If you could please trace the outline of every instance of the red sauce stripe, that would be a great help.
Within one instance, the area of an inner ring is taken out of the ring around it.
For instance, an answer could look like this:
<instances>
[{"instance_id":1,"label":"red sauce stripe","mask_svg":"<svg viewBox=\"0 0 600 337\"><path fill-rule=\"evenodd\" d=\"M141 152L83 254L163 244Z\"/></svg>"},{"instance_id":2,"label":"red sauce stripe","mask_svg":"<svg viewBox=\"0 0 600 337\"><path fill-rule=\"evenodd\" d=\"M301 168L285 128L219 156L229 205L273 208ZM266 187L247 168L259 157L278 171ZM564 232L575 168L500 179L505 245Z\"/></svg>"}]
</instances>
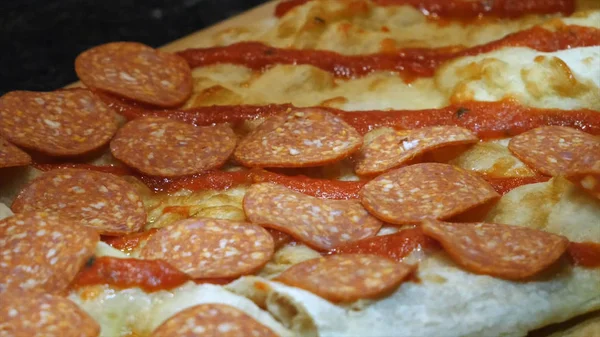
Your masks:
<instances>
[{"instance_id":1,"label":"red sauce stripe","mask_svg":"<svg viewBox=\"0 0 600 337\"><path fill-rule=\"evenodd\" d=\"M593 267L600 267L600 244L592 242L571 242L567 250L568 253L572 260L575 265L592 268Z\"/></svg>"},{"instance_id":2,"label":"red sauce stripe","mask_svg":"<svg viewBox=\"0 0 600 337\"><path fill-rule=\"evenodd\" d=\"M470 19L479 17L484 15L489 16L513 18L529 14L541 14L562 13L569 16L575 9L575 0L524 0L520 1L508 0L482 1L440 0L371 0L376 4L380 6L395 6L408 5L421 10L424 14L446 18L461 19ZM281 17L291 10L312 0L286 0L279 3L275 10L275 16Z\"/></svg>"}]
</instances>

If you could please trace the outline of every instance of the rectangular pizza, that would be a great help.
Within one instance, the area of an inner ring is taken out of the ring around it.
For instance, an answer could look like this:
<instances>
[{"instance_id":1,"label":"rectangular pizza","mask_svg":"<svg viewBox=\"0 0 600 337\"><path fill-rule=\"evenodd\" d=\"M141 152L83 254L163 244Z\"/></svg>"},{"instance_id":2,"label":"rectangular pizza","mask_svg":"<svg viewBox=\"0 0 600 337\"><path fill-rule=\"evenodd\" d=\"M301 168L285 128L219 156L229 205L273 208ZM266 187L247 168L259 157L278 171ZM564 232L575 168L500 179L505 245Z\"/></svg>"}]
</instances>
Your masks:
<instances>
[{"instance_id":1,"label":"rectangular pizza","mask_svg":"<svg viewBox=\"0 0 600 337\"><path fill-rule=\"evenodd\" d=\"M11 91L0 98L0 337L154 337L255 336L360 337L475 336L600 337L600 2L591 0L283 0L268 3L250 15L160 50L130 40L112 42L83 51L73 62L82 86L49 92Z\"/></svg>"}]
</instances>

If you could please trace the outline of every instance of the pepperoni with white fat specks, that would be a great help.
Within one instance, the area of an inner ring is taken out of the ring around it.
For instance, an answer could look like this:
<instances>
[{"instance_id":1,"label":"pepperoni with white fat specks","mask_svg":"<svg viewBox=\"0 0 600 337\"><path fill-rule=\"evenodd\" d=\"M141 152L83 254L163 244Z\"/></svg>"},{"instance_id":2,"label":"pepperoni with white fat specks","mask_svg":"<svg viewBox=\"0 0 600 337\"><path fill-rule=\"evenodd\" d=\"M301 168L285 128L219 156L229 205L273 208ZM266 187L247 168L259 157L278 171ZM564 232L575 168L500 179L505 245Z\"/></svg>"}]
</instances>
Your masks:
<instances>
[{"instance_id":1,"label":"pepperoni with white fat specks","mask_svg":"<svg viewBox=\"0 0 600 337\"><path fill-rule=\"evenodd\" d=\"M192 82L191 69L184 59L176 55L160 51L140 43L130 42L114 42L92 48L80 54L75 60L75 70L80 80L87 86L116 94L137 101L165 107L172 107L180 105L188 99L192 92Z\"/></svg>"},{"instance_id":2,"label":"pepperoni with white fat specks","mask_svg":"<svg viewBox=\"0 0 600 337\"><path fill-rule=\"evenodd\" d=\"M477 136L469 130L460 127L450 126L436 126L406 131L394 131L385 133L379 136L369 143L364 146L357 161L355 169L356 173L360 175L372 175L379 174L394 168L405 165L427 152L446 147L462 145L472 144L478 141Z\"/></svg>"},{"instance_id":3,"label":"pepperoni with white fat specks","mask_svg":"<svg viewBox=\"0 0 600 337\"><path fill-rule=\"evenodd\" d=\"M261 268L270 260L274 252L274 243L270 234L263 228L254 224L225 220L207 219L188 219L179 221L167 227L161 229L149 239L141 252L141 257L148 259L162 259L194 278L228 278L249 274Z\"/></svg>"},{"instance_id":4,"label":"pepperoni with white fat specks","mask_svg":"<svg viewBox=\"0 0 600 337\"><path fill-rule=\"evenodd\" d=\"M43 212L28 213L18 214L0 221L0 286L0 298L6 293L16 291L60 293L67 288L85 262L93 255L99 236L93 229L81 226L57 215Z\"/></svg>"},{"instance_id":5,"label":"pepperoni with white fat specks","mask_svg":"<svg viewBox=\"0 0 600 337\"><path fill-rule=\"evenodd\" d=\"M380 221L368 213L359 202L350 200L325 200L303 194L273 183L261 183L252 185L247 191L243 200L243 207L248 219L252 222L281 231L314 248L322 250L329 250L347 242L353 241L376 235L382 225Z\"/></svg>"},{"instance_id":6,"label":"pepperoni with white fat specks","mask_svg":"<svg viewBox=\"0 0 600 337\"><path fill-rule=\"evenodd\" d=\"M118 126L117 116L110 108L88 90L77 89L51 92L39 92L17 91L9 92L0 98L0 134L13 144L52 156L73 156L88 153L98 149L108 143L117 130Z\"/></svg>"},{"instance_id":7,"label":"pepperoni with white fat specks","mask_svg":"<svg viewBox=\"0 0 600 337\"><path fill-rule=\"evenodd\" d=\"M0 336L13 337L23 336L34 337L97 337L100 333L100 325L73 302L66 298L49 294L25 294L17 292L13 293L2 294L2 305L0 305Z\"/></svg>"},{"instance_id":8,"label":"pepperoni with white fat specks","mask_svg":"<svg viewBox=\"0 0 600 337\"><path fill-rule=\"evenodd\" d=\"M528 131L512 138L509 144L509 149L513 154L530 167L544 174L553 176L568 175L575 168L581 170L586 167L590 168L600 162L600 137L589 134L569 127L553 126L545 126Z\"/></svg>"},{"instance_id":9,"label":"pepperoni with white fat specks","mask_svg":"<svg viewBox=\"0 0 600 337\"><path fill-rule=\"evenodd\" d=\"M479 176L448 164L432 163L423 163L396 169L380 176L366 184L360 191L362 204L369 212L384 221L395 224L414 224L419 223L426 218L447 219L462 213L477 206L480 206L500 197L492 186Z\"/></svg>"},{"instance_id":10,"label":"pepperoni with white fat specks","mask_svg":"<svg viewBox=\"0 0 600 337\"><path fill-rule=\"evenodd\" d=\"M16 213L32 211L49 211L57 213L63 217L76 222L84 226L92 227L102 234L109 235L116 235L137 232L146 224L146 213L142 202L134 187L121 178L113 174L81 169L57 169L45 173L31 182L28 186L24 188L15 200L11 208Z\"/></svg>"},{"instance_id":11,"label":"pepperoni with white fat specks","mask_svg":"<svg viewBox=\"0 0 600 337\"><path fill-rule=\"evenodd\" d=\"M323 165L339 161L349 156L358 150L362 144L362 138L355 129L338 117L326 111L312 108L314 109L298 109L268 118L259 126L242 140L234 153L234 157L245 166L254 167L307 167Z\"/></svg>"},{"instance_id":12,"label":"pepperoni with white fat specks","mask_svg":"<svg viewBox=\"0 0 600 337\"><path fill-rule=\"evenodd\" d=\"M600 199L600 159L591 167L581 167L577 166L571 168L571 172L567 177L570 181L574 183L580 187L585 191L596 198Z\"/></svg>"},{"instance_id":13,"label":"pepperoni with white fat specks","mask_svg":"<svg viewBox=\"0 0 600 337\"><path fill-rule=\"evenodd\" d=\"M339 254L308 260L292 266L277 277L277 281L309 291L332 302L350 302L362 299L378 297L394 289L414 271L415 267L377 255L365 254Z\"/></svg>"},{"instance_id":14,"label":"pepperoni with white fat specks","mask_svg":"<svg viewBox=\"0 0 600 337\"><path fill-rule=\"evenodd\" d=\"M191 307L176 314L160 325L149 337L157 337L173 336L184 337L211 337L215 336L224 337L278 337L275 333L267 327L263 325L244 312L234 307L225 304L209 303Z\"/></svg>"},{"instance_id":15,"label":"pepperoni with white fat specks","mask_svg":"<svg viewBox=\"0 0 600 337\"><path fill-rule=\"evenodd\" d=\"M226 125L198 127L179 121L160 117L146 117L132 120L120 129L110 145L113 156L130 166L146 174L167 177L188 175L220 167L225 163L235 148L236 142L236 137L232 129Z\"/></svg>"},{"instance_id":16,"label":"pepperoni with white fat specks","mask_svg":"<svg viewBox=\"0 0 600 337\"><path fill-rule=\"evenodd\" d=\"M25 166L31 164L31 157L26 153L2 138L0 138L0 168L21 166Z\"/></svg>"},{"instance_id":17,"label":"pepperoni with white fat specks","mask_svg":"<svg viewBox=\"0 0 600 337\"><path fill-rule=\"evenodd\" d=\"M425 234L437 240L457 264L474 273L491 275L495 277L514 280L527 278L539 273L558 260L566 250L569 244L568 239L562 236L530 228L499 224L477 223L449 223L429 219L423 223L422 228Z\"/></svg>"}]
</instances>

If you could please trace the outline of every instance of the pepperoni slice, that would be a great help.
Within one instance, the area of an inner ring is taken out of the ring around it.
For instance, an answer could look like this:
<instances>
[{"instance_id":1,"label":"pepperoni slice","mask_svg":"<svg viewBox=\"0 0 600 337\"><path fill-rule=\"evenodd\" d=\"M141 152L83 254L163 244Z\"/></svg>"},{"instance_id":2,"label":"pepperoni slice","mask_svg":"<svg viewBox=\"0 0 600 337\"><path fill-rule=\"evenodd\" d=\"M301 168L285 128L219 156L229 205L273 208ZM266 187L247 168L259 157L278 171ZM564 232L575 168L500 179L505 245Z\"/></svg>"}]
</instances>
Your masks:
<instances>
[{"instance_id":1,"label":"pepperoni slice","mask_svg":"<svg viewBox=\"0 0 600 337\"><path fill-rule=\"evenodd\" d=\"M139 231L146 223L146 214L142 202L134 187L121 178L113 174L81 169L57 169L45 173L33 181L25 188L21 192L12 205L12 209L15 213L31 211L51 211L82 225L91 227L97 230L100 234L111 235L125 234Z\"/></svg>"},{"instance_id":2,"label":"pepperoni slice","mask_svg":"<svg viewBox=\"0 0 600 337\"><path fill-rule=\"evenodd\" d=\"M394 289L414 271L415 267L380 256L368 254L339 254L308 260L292 266L276 278L276 280L291 286L304 289L332 302L350 302L362 299L378 297Z\"/></svg>"},{"instance_id":3,"label":"pepperoni slice","mask_svg":"<svg viewBox=\"0 0 600 337\"><path fill-rule=\"evenodd\" d=\"M49 294L37 294L7 293L2 295L2 305L0 305L0 335L4 336L55 337L97 337L100 333L100 325L73 302L66 298Z\"/></svg>"},{"instance_id":4,"label":"pepperoni slice","mask_svg":"<svg viewBox=\"0 0 600 337\"><path fill-rule=\"evenodd\" d=\"M0 297L9 292L16 290L24 290L34 292L42 292L59 293L65 290L83 265L95 251L95 246L99 240L98 234L93 230L52 214L39 212L18 214L0 221L0 268Z\"/></svg>"},{"instance_id":5,"label":"pepperoni slice","mask_svg":"<svg viewBox=\"0 0 600 337\"><path fill-rule=\"evenodd\" d=\"M21 166L25 166L31 164L31 157L26 153L2 138L0 138L0 168Z\"/></svg>"},{"instance_id":6,"label":"pepperoni slice","mask_svg":"<svg viewBox=\"0 0 600 337\"><path fill-rule=\"evenodd\" d=\"M269 118L242 140L234 154L235 158L244 165L250 167L307 167L324 165L344 159L359 149L362 144L362 138L358 132L340 118L329 112L311 107L310 109L297 109L278 115Z\"/></svg>"},{"instance_id":7,"label":"pepperoni slice","mask_svg":"<svg viewBox=\"0 0 600 337\"><path fill-rule=\"evenodd\" d=\"M412 224L419 223L426 218L446 219L462 213L477 206L483 205L500 197L492 186L479 176L448 164L432 163L423 163L396 169L380 176L366 184L361 191L361 200L364 207L374 215L384 221L395 224Z\"/></svg>"},{"instance_id":8,"label":"pepperoni slice","mask_svg":"<svg viewBox=\"0 0 600 337\"><path fill-rule=\"evenodd\" d=\"M489 275L500 278L515 280L530 277L542 271L559 259L568 248L569 242L567 238L547 232L524 227L498 224L478 223L449 223L428 219L423 223L422 228L425 234L439 241L442 246L455 262L471 272Z\"/></svg>"},{"instance_id":9,"label":"pepperoni slice","mask_svg":"<svg viewBox=\"0 0 600 337\"><path fill-rule=\"evenodd\" d=\"M272 183L253 184L246 192L243 202L243 207L247 217L250 221L286 233L300 241L316 249L328 250L346 242L353 241L376 235L382 225L380 221L373 217L363 208L359 202L350 200L325 200L306 195Z\"/></svg>"},{"instance_id":10,"label":"pepperoni slice","mask_svg":"<svg viewBox=\"0 0 600 337\"><path fill-rule=\"evenodd\" d=\"M600 161L600 137L588 134L572 128L559 126L547 126L534 129L512 138L509 144L509 150L517 157L526 164L541 173L553 176L566 175L575 167L581 170L585 167L591 167Z\"/></svg>"},{"instance_id":11,"label":"pepperoni slice","mask_svg":"<svg viewBox=\"0 0 600 337\"><path fill-rule=\"evenodd\" d=\"M405 165L415 159L430 151L446 147L461 145L472 144L478 141L477 136L469 130L464 128L451 126L436 126L406 131L394 131L385 133L379 136L368 144L364 146L361 154L357 161L355 169L356 173L360 175L372 175L379 174L394 168Z\"/></svg>"},{"instance_id":12,"label":"pepperoni slice","mask_svg":"<svg viewBox=\"0 0 600 337\"><path fill-rule=\"evenodd\" d=\"M234 150L236 143L236 137L232 129L226 125L196 127L183 122L160 117L146 117L133 120L120 129L110 145L113 156L130 166L146 174L167 177L189 175L216 168L224 164Z\"/></svg>"},{"instance_id":13,"label":"pepperoni slice","mask_svg":"<svg viewBox=\"0 0 600 337\"><path fill-rule=\"evenodd\" d=\"M205 218L207 219L190 219L182 220L160 230L149 239L141 252L141 257L149 259L162 259L194 278L224 278L235 277L251 273L259 269L270 260L274 252L274 243L270 234L260 226L247 223Z\"/></svg>"},{"instance_id":14,"label":"pepperoni slice","mask_svg":"<svg viewBox=\"0 0 600 337\"><path fill-rule=\"evenodd\" d=\"M98 98L87 90L79 89L77 90L66 90L51 92L39 92L17 91L9 92L0 98L0 134L13 144L52 156L73 156L87 153L96 150L108 143L117 130L118 126L116 114Z\"/></svg>"},{"instance_id":15,"label":"pepperoni slice","mask_svg":"<svg viewBox=\"0 0 600 337\"><path fill-rule=\"evenodd\" d=\"M215 336L224 337L252 336L269 337L279 337L274 332L251 317L244 312L234 307L225 304L209 303L191 307L180 312L171 317L154 330L150 337L163 337L167 336L190 337L211 337Z\"/></svg>"},{"instance_id":16,"label":"pepperoni slice","mask_svg":"<svg viewBox=\"0 0 600 337\"><path fill-rule=\"evenodd\" d=\"M567 178L571 181L596 198L600 199L600 162L597 163L599 164L592 168L584 170L576 170L575 173L570 174Z\"/></svg>"},{"instance_id":17,"label":"pepperoni slice","mask_svg":"<svg viewBox=\"0 0 600 337\"><path fill-rule=\"evenodd\" d=\"M76 58L75 69L80 80L87 86L105 91L138 101L164 107L172 107L180 105L185 102L192 92L192 84L191 69L184 59L176 55L160 51L140 43L128 42L115 42L98 46L85 51Z\"/></svg>"}]
</instances>

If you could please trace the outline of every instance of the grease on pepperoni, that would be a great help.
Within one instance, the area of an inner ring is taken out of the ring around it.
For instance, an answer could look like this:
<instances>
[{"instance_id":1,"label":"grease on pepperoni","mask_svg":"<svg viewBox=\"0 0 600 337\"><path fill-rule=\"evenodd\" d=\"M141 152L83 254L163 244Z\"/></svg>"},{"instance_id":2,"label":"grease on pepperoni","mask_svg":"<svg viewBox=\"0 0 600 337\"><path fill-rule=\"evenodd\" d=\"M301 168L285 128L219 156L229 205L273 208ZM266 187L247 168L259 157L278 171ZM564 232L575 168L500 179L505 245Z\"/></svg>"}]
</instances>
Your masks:
<instances>
[{"instance_id":1,"label":"grease on pepperoni","mask_svg":"<svg viewBox=\"0 0 600 337\"><path fill-rule=\"evenodd\" d=\"M414 267L378 255L362 254L339 254L308 260L292 266L277 277L277 281L309 291L332 302L350 302L362 299L378 297L394 289L400 284L414 271Z\"/></svg>"},{"instance_id":2,"label":"grease on pepperoni","mask_svg":"<svg viewBox=\"0 0 600 337\"><path fill-rule=\"evenodd\" d=\"M31 158L28 154L21 150L4 139L0 137L0 168L21 166L25 166L31 164Z\"/></svg>"},{"instance_id":3,"label":"grease on pepperoni","mask_svg":"<svg viewBox=\"0 0 600 337\"><path fill-rule=\"evenodd\" d=\"M265 265L270 259L274 252L274 242L270 234L260 226L248 223L204 218L206 219L190 219L182 220L160 230L150 237L140 254L145 259L162 259L194 278L227 278L250 274Z\"/></svg>"},{"instance_id":4,"label":"grease on pepperoni","mask_svg":"<svg viewBox=\"0 0 600 337\"><path fill-rule=\"evenodd\" d=\"M10 142L19 146L53 156L73 156L87 153L98 149L108 143L118 128L117 116L110 108L88 90L77 89L51 92L39 92L17 91L9 92L0 98L0 134Z\"/></svg>"},{"instance_id":5,"label":"grease on pepperoni","mask_svg":"<svg viewBox=\"0 0 600 337\"><path fill-rule=\"evenodd\" d=\"M362 144L362 138L358 132L339 117L322 109L312 108L308 109L296 109L269 118L243 139L242 139L233 156L242 164L249 167L305 167L318 166L333 163L348 157L359 149Z\"/></svg>"},{"instance_id":6,"label":"grease on pepperoni","mask_svg":"<svg viewBox=\"0 0 600 337\"><path fill-rule=\"evenodd\" d=\"M102 90L141 102L166 107L178 106L185 102L192 92L192 84L191 69L185 60L176 55L160 51L140 43L128 42L114 42L92 48L80 54L75 61L75 70L80 80L88 87Z\"/></svg>"},{"instance_id":7,"label":"grease on pepperoni","mask_svg":"<svg viewBox=\"0 0 600 337\"><path fill-rule=\"evenodd\" d=\"M60 293L65 290L89 257L93 255L99 236L94 230L83 226L56 215L41 212L18 214L0 221L0 275L0 297L7 293L16 291Z\"/></svg>"},{"instance_id":8,"label":"grease on pepperoni","mask_svg":"<svg viewBox=\"0 0 600 337\"><path fill-rule=\"evenodd\" d=\"M493 187L482 178L474 174L448 164L432 163L423 163L400 168L389 172L378 177L366 184L361 191L361 200L364 207L372 214L384 221L395 224L416 224L427 218L446 219L458 215L499 198Z\"/></svg>"},{"instance_id":9,"label":"grease on pepperoni","mask_svg":"<svg viewBox=\"0 0 600 337\"><path fill-rule=\"evenodd\" d=\"M544 126L529 131L512 138L509 144L509 150L517 157L526 164L541 173L553 176L567 175L575 169L580 170L584 170L592 167L600 162L600 137L589 134L572 128L559 126Z\"/></svg>"},{"instance_id":10,"label":"grease on pepperoni","mask_svg":"<svg viewBox=\"0 0 600 337\"><path fill-rule=\"evenodd\" d=\"M73 302L66 298L49 294L17 293L2 294L2 305L0 305L0 335L5 336L52 337L97 337L100 333L100 325Z\"/></svg>"},{"instance_id":11,"label":"grease on pepperoni","mask_svg":"<svg viewBox=\"0 0 600 337\"><path fill-rule=\"evenodd\" d=\"M129 122L124 127L120 129L110 145L112 154L126 164L146 174L166 177L190 175L219 167L224 164L234 150L236 143L236 137L232 129L226 125L220 125L201 127L196 127L180 121L159 117L143 117Z\"/></svg>"},{"instance_id":12,"label":"grease on pepperoni","mask_svg":"<svg viewBox=\"0 0 600 337\"><path fill-rule=\"evenodd\" d=\"M57 169L45 173L31 182L28 186L24 188L15 200L11 209L16 213L32 211L48 211L55 212L65 218L83 225L96 229L100 234L111 235L125 234L139 231L146 223L146 213L141 199L134 187L121 178L113 174L81 169Z\"/></svg>"},{"instance_id":13,"label":"grease on pepperoni","mask_svg":"<svg viewBox=\"0 0 600 337\"><path fill-rule=\"evenodd\" d=\"M478 141L477 136L469 130L464 128L452 126L437 126L405 131L397 131L387 132L378 136L369 143L364 146L356 164L355 170L358 175L375 175L406 164L428 152L438 149L452 146L472 144Z\"/></svg>"},{"instance_id":14,"label":"grease on pepperoni","mask_svg":"<svg viewBox=\"0 0 600 337\"><path fill-rule=\"evenodd\" d=\"M457 264L470 271L479 274L485 274L501 278L514 280L527 278L536 275L558 260L568 248L570 242L565 237L542 231L525 227L484 223L449 223L428 219L423 223L422 227L425 234L437 240Z\"/></svg>"},{"instance_id":15,"label":"grease on pepperoni","mask_svg":"<svg viewBox=\"0 0 600 337\"><path fill-rule=\"evenodd\" d=\"M278 337L275 333L267 327L263 325L244 312L234 307L224 304L208 303L194 306L186 309L172 316L153 331L150 337L163 337L167 336L190 337L211 337L215 336L226 337L251 336L262 337Z\"/></svg>"},{"instance_id":16,"label":"grease on pepperoni","mask_svg":"<svg viewBox=\"0 0 600 337\"><path fill-rule=\"evenodd\" d=\"M314 248L322 250L328 250L347 242L357 240L376 235L383 224L366 211L359 202L350 200L325 200L303 194L273 183L260 183L252 185L247 191L243 201L243 207L247 217L251 222L260 224L288 234L298 240Z\"/></svg>"}]
</instances>

